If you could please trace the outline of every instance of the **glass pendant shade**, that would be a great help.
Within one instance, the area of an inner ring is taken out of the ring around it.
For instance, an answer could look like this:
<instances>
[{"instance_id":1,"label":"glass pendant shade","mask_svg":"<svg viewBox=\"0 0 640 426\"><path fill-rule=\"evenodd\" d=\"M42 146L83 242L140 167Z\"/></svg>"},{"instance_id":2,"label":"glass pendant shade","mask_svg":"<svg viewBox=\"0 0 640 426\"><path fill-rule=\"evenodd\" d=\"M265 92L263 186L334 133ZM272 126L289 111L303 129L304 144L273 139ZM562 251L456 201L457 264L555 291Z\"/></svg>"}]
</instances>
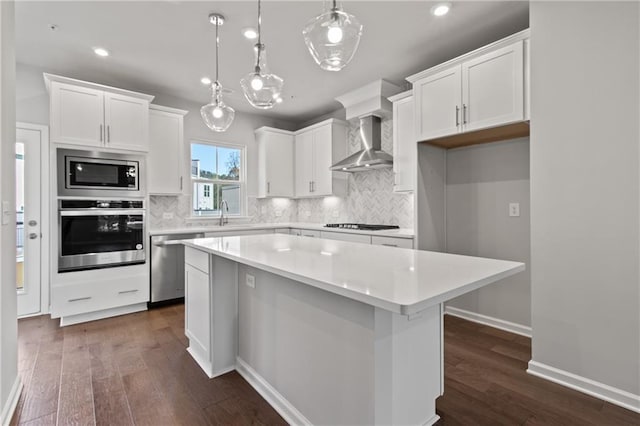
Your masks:
<instances>
[{"instance_id":1,"label":"glass pendant shade","mask_svg":"<svg viewBox=\"0 0 640 426\"><path fill-rule=\"evenodd\" d=\"M248 74L240 81L245 97L250 104L256 108L261 109L269 109L276 105L281 96L284 83L283 79L276 75L269 72L266 59L266 49L264 44L259 43L255 45L256 65L254 71Z\"/></svg>"},{"instance_id":2,"label":"glass pendant shade","mask_svg":"<svg viewBox=\"0 0 640 426\"><path fill-rule=\"evenodd\" d=\"M355 17L341 10L336 6L335 0L331 9L309 21L303 30L304 39L308 49L314 60L322 69L330 71L339 71L351 61L358 47L363 27Z\"/></svg>"},{"instance_id":3,"label":"glass pendant shade","mask_svg":"<svg viewBox=\"0 0 640 426\"><path fill-rule=\"evenodd\" d=\"M202 107L200 111L205 124L212 130L218 132L223 132L227 130L233 121L235 114L235 110L224 103L222 99L222 88L219 82L216 81L212 86L212 99L210 103Z\"/></svg>"}]
</instances>

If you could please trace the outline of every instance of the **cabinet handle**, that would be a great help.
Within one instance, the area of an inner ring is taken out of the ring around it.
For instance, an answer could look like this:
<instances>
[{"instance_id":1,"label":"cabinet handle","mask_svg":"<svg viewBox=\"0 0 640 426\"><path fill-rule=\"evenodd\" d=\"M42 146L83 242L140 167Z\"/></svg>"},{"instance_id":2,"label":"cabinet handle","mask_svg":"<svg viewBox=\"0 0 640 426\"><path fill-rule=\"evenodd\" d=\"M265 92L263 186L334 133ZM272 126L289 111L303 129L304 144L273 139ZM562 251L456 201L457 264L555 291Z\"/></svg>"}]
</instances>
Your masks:
<instances>
[{"instance_id":1,"label":"cabinet handle","mask_svg":"<svg viewBox=\"0 0 640 426\"><path fill-rule=\"evenodd\" d=\"M463 113L462 111L463 124L466 124L467 122L466 115L467 108L466 104L463 104Z\"/></svg>"},{"instance_id":2,"label":"cabinet handle","mask_svg":"<svg viewBox=\"0 0 640 426\"><path fill-rule=\"evenodd\" d=\"M383 243L380 245L391 247L399 247L395 244Z\"/></svg>"},{"instance_id":3,"label":"cabinet handle","mask_svg":"<svg viewBox=\"0 0 640 426\"><path fill-rule=\"evenodd\" d=\"M267 193L270 193L270 182L267 182Z\"/></svg>"},{"instance_id":4,"label":"cabinet handle","mask_svg":"<svg viewBox=\"0 0 640 426\"><path fill-rule=\"evenodd\" d=\"M460 110L459 106L456 105L455 108L456 125L457 128L459 125L459 110Z\"/></svg>"},{"instance_id":5,"label":"cabinet handle","mask_svg":"<svg viewBox=\"0 0 640 426\"><path fill-rule=\"evenodd\" d=\"M91 299L93 297L82 297L80 298L68 299L68 302L73 302L87 300Z\"/></svg>"},{"instance_id":6,"label":"cabinet handle","mask_svg":"<svg viewBox=\"0 0 640 426\"><path fill-rule=\"evenodd\" d=\"M107 142L110 142L110 125L108 125L106 126L107 130Z\"/></svg>"},{"instance_id":7,"label":"cabinet handle","mask_svg":"<svg viewBox=\"0 0 640 426\"><path fill-rule=\"evenodd\" d=\"M310 180L309 183L309 192L312 192L312 185Z\"/></svg>"},{"instance_id":8,"label":"cabinet handle","mask_svg":"<svg viewBox=\"0 0 640 426\"><path fill-rule=\"evenodd\" d=\"M312 192L315 192L315 181L312 181Z\"/></svg>"},{"instance_id":9,"label":"cabinet handle","mask_svg":"<svg viewBox=\"0 0 640 426\"><path fill-rule=\"evenodd\" d=\"M100 128L99 132L100 136L99 135L100 139L100 142L103 142L103 126L104 125L100 124Z\"/></svg>"},{"instance_id":10,"label":"cabinet handle","mask_svg":"<svg viewBox=\"0 0 640 426\"><path fill-rule=\"evenodd\" d=\"M131 290L119 291L118 294L137 293L136 292L140 291L137 289L133 289Z\"/></svg>"},{"instance_id":11,"label":"cabinet handle","mask_svg":"<svg viewBox=\"0 0 640 426\"><path fill-rule=\"evenodd\" d=\"M181 175L180 180L180 189L182 192L183 188L183 178Z\"/></svg>"}]
</instances>

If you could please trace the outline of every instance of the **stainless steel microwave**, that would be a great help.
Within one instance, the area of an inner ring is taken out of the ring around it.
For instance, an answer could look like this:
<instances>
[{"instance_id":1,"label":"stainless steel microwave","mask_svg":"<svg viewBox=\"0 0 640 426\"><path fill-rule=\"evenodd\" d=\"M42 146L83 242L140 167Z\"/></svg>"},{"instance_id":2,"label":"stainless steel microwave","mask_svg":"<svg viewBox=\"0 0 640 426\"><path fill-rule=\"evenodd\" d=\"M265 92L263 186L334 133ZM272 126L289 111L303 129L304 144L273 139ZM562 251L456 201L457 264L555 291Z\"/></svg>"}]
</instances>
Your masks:
<instances>
[{"instance_id":1,"label":"stainless steel microwave","mask_svg":"<svg viewBox=\"0 0 640 426\"><path fill-rule=\"evenodd\" d=\"M135 155L90 151L85 151L65 149L58 149L57 160L58 196L89 197L144 197L144 157Z\"/></svg>"}]
</instances>

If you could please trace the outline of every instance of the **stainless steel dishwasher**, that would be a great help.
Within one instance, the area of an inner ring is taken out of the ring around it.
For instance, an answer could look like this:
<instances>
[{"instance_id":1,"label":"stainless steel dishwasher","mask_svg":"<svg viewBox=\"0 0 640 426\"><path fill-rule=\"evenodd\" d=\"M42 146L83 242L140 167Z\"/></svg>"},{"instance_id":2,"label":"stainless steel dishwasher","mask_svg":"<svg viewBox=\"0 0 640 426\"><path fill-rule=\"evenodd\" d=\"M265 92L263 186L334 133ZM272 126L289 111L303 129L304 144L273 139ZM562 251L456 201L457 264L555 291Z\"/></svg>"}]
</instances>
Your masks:
<instances>
[{"instance_id":1,"label":"stainless steel dishwasher","mask_svg":"<svg viewBox=\"0 0 640 426\"><path fill-rule=\"evenodd\" d=\"M177 302L184 298L184 246L177 242L180 240L204 237L204 233L184 233L182 234L158 235L150 237L151 257L151 276L150 283L151 287L150 296L150 306L173 302Z\"/></svg>"}]
</instances>

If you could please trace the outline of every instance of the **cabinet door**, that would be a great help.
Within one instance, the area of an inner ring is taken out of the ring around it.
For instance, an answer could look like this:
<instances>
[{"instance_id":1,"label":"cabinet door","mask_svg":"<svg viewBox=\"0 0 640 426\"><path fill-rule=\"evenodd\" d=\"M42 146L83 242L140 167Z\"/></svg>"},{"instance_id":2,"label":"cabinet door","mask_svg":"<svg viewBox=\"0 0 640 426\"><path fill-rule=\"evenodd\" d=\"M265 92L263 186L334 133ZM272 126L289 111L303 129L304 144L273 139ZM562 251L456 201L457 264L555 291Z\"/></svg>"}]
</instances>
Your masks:
<instances>
[{"instance_id":1,"label":"cabinet door","mask_svg":"<svg viewBox=\"0 0 640 426\"><path fill-rule=\"evenodd\" d=\"M295 140L295 196L300 197L308 196L312 195L313 167L313 152L314 148L313 131L309 131L296 135Z\"/></svg>"},{"instance_id":2,"label":"cabinet door","mask_svg":"<svg viewBox=\"0 0 640 426\"><path fill-rule=\"evenodd\" d=\"M148 193L153 194L163 194L178 195L182 193L182 174L183 136L183 115L164 111L150 110L149 115L149 153L147 159L147 171Z\"/></svg>"},{"instance_id":3,"label":"cabinet door","mask_svg":"<svg viewBox=\"0 0 640 426\"><path fill-rule=\"evenodd\" d=\"M328 124L313 130L313 137L314 141L313 148L313 163L312 196L329 196L333 194L332 187L332 171L329 169L332 164L332 125Z\"/></svg>"},{"instance_id":4,"label":"cabinet door","mask_svg":"<svg viewBox=\"0 0 640 426\"><path fill-rule=\"evenodd\" d=\"M106 146L112 148L137 151L148 151L149 147L148 137L149 119L149 105L148 101L127 96L108 93L104 93L106 136Z\"/></svg>"},{"instance_id":5,"label":"cabinet door","mask_svg":"<svg viewBox=\"0 0 640 426\"><path fill-rule=\"evenodd\" d=\"M210 290L209 275L189 264L185 264L185 333L189 340L190 348L201 358L210 362L211 358L211 322L210 315L211 311L210 300Z\"/></svg>"},{"instance_id":6,"label":"cabinet door","mask_svg":"<svg viewBox=\"0 0 640 426\"><path fill-rule=\"evenodd\" d=\"M415 82L413 91L415 103L415 113L417 140L422 141L452 134L459 132L460 128L461 88L461 67L458 65Z\"/></svg>"},{"instance_id":7,"label":"cabinet door","mask_svg":"<svg viewBox=\"0 0 640 426\"><path fill-rule=\"evenodd\" d=\"M417 143L414 136L414 106L413 97L408 97L394 102L393 109L393 151L394 161L393 165L394 177L394 192L398 192L413 191L415 186L416 174Z\"/></svg>"},{"instance_id":8,"label":"cabinet door","mask_svg":"<svg viewBox=\"0 0 640 426\"><path fill-rule=\"evenodd\" d=\"M263 130L257 131L258 144L259 166L258 174L259 178L259 197L293 197L294 193L294 180L293 165L294 155L293 150L294 138L293 134L284 133L279 131Z\"/></svg>"},{"instance_id":9,"label":"cabinet door","mask_svg":"<svg viewBox=\"0 0 640 426\"><path fill-rule=\"evenodd\" d=\"M367 235L336 232L321 231L320 236L322 238L341 241L354 242L367 244L371 244L371 236Z\"/></svg>"},{"instance_id":10,"label":"cabinet door","mask_svg":"<svg viewBox=\"0 0 640 426\"><path fill-rule=\"evenodd\" d=\"M463 119L464 131L481 129L523 120L524 116L524 72L523 41L514 44L486 54L462 64L462 82L463 104L465 114Z\"/></svg>"},{"instance_id":11,"label":"cabinet door","mask_svg":"<svg viewBox=\"0 0 640 426\"><path fill-rule=\"evenodd\" d=\"M62 143L89 146L102 146L104 139L104 92L98 90L55 82L51 82L51 141L55 143Z\"/></svg>"}]
</instances>

